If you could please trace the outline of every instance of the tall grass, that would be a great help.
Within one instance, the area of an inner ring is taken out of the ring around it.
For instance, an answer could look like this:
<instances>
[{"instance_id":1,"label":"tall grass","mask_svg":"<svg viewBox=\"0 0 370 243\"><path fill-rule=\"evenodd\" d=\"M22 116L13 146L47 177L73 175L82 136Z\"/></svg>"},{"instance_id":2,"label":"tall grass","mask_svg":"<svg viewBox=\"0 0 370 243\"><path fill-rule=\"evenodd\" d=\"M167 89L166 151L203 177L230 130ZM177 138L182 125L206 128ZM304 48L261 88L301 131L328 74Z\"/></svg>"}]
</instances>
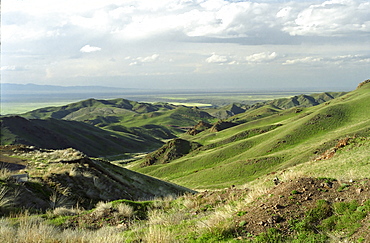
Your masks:
<instances>
[{"instance_id":1,"label":"tall grass","mask_svg":"<svg viewBox=\"0 0 370 243\"><path fill-rule=\"evenodd\" d=\"M16 223L13 220L5 218L0 219L0 242L15 243L32 243L49 242L72 243L79 242L83 243L92 242L125 242L125 238L121 234L122 230L114 227L106 227L93 231L88 230L68 229L63 230L61 229L46 223L45 220L37 216L33 216L26 212L21 215L18 215Z\"/></svg>"}]
</instances>

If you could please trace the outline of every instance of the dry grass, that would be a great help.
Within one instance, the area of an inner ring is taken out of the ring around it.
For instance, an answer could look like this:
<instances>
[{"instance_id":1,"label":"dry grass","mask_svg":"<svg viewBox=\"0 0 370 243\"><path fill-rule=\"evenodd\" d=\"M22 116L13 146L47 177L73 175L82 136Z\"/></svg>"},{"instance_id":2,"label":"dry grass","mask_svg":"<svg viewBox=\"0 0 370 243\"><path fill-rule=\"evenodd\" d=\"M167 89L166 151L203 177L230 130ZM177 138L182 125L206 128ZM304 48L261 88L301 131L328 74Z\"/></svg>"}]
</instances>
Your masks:
<instances>
[{"instance_id":1,"label":"dry grass","mask_svg":"<svg viewBox=\"0 0 370 243\"><path fill-rule=\"evenodd\" d=\"M3 167L4 168L0 168L0 179L4 180L8 178L12 175L15 174L7 168Z\"/></svg>"},{"instance_id":2,"label":"dry grass","mask_svg":"<svg viewBox=\"0 0 370 243\"><path fill-rule=\"evenodd\" d=\"M165 210L161 209L153 209L148 212L148 224L151 225L158 225L167 226L176 225L180 223L181 221L186 219L187 217L184 212L179 211L175 210L171 210L170 212L166 212Z\"/></svg>"},{"instance_id":3,"label":"dry grass","mask_svg":"<svg viewBox=\"0 0 370 243\"><path fill-rule=\"evenodd\" d=\"M178 242L178 241L174 239L174 237L169 230L161 225L150 225L147 232L144 233L143 240L145 242L151 243L156 242L167 243Z\"/></svg>"},{"instance_id":4,"label":"dry grass","mask_svg":"<svg viewBox=\"0 0 370 243\"><path fill-rule=\"evenodd\" d=\"M18 224L14 224L11 220L4 218L0 219L0 242L15 243L29 243L52 242L65 243L108 242L116 243L121 242L125 242L125 240L121 234L121 229L110 227L104 227L96 231L68 229L64 230L61 230L53 226L48 224L42 219L38 217L32 216L25 212L24 214L17 216Z\"/></svg>"},{"instance_id":5,"label":"dry grass","mask_svg":"<svg viewBox=\"0 0 370 243\"><path fill-rule=\"evenodd\" d=\"M55 215L60 216L69 216L76 215L82 212L83 211L79 208L78 207L74 208L60 207L58 207L54 209L52 213Z\"/></svg>"},{"instance_id":6,"label":"dry grass","mask_svg":"<svg viewBox=\"0 0 370 243\"><path fill-rule=\"evenodd\" d=\"M52 193L49 198L50 201L49 202L50 208L55 209L55 208L64 207L68 207L72 205L73 204L69 199L68 197L69 193L69 189L67 188L65 188L61 190L61 193L54 191Z\"/></svg>"},{"instance_id":7,"label":"dry grass","mask_svg":"<svg viewBox=\"0 0 370 243\"><path fill-rule=\"evenodd\" d=\"M129 205L124 203L120 203L117 207L117 211L119 212L115 213L119 216L121 216L125 217L130 218L134 215L134 211L133 207Z\"/></svg>"},{"instance_id":8,"label":"dry grass","mask_svg":"<svg viewBox=\"0 0 370 243\"><path fill-rule=\"evenodd\" d=\"M11 196L9 196L9 189L3 186L0 189L0 208L8 206L12 204L12 200L13 201Z\"/></svg>"},{"instance_id":9,"label":"dry grass","mask_svg":"<svg viewBox=\"0 0 370 243\"><path fill-rule=\"evenodd\" d=\"M96 209L95 207L94 214L97 214L95 215L99 216L103 215L105 211L110 210L112 207L112 203L110 202L105 202L101 201L96 204Z\"/></svg>"},{"instance_id":10,"label":"dry grass","mask_svg":"<svg viewBox=\"0 0 370 243\"><path fill-rule=\"evenodd\" d=\"M42 151L38 150L30 151L26 153L19 154L19 156L28 158L34 161L39 162L55 162L64 161L62 160L68 161L80 159L84 157L85 155L81 152L77 150L70 148L66 149L60 150L49 150L51 151L45 150Z\"/></svg>"},{"instance_id":11,"label":"dry grass","mask_svg":"<svg viewBox=\"0 0 370 243\"><path fill-rule=\"evenodd\" d=\"M10 190L10 189L4 186L0 186L0 208L4 208L15 204L18 197L20 193L20 191L18 188L14 190Z\"/></svg>"}]
</instances>

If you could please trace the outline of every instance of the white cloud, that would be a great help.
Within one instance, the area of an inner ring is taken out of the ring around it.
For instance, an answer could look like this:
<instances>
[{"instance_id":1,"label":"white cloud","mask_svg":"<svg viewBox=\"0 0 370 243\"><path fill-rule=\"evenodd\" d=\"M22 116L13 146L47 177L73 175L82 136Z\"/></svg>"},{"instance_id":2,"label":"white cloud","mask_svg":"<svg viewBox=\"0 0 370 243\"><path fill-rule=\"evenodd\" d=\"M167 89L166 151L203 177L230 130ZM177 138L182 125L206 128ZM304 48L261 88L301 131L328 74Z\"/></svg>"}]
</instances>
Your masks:
<instances>
[{"instance_id":1,"label":"white cloud","mask_svg":"<svg viewBox=\"0 0 370 243\"><path fill-rule=\"evenodd\" d=\"M5 65L7 66L2 66L0 69L2 71L22 71L26 70L26 68L18 66L12 65Z\"/></svg>"},{"instance_id":2,"label":"white cloud","mask_svg":"<svg viewBox=\"0 0 370 243\"><path fill-rule=\"evenodd\" d=\"M154 62L158 59L159 55L157 54L153 54L153 55L145 57L138 57L137 59L142 62L145 63L150 62Z\"/></svg>"},{"instance_id":3,"label":"white cloud","mask_svg":"<svg viewBox=\"0 0 370 243\"><path fill-rule=\"evenodd\" d=\"M258 53L250 55L245 58L248 63L257 63L268 62L273 60L277 58L277 56L278 56L276 52L260 52L262 53Z\"/></svg>"},{"instance_id":4,"label":"white cloud","mask_svg":"<svg viewBox=\"0 0 370 243\"><path fill-rule=\"evenodd\" d=\"M314 4L300 11L293 21L286 23L283 29L291 35L306 35L311 36L315 35L320 36L344 36L356 32L370 32L370 3L357 0L329 0L331 1L326 1L320 4ZM284 9L279 12L281 17L284 13Z\"/></svg>"},{"instance_id":5,"label":"white cloud","mask_svg":"<svg viewBox=\"0 0 370 243\"><path fill-rule=\"evenodd\" d=\"M206 62L211 63L224 63L228 61L228 58L225 56L221 56L214 53L211 56L206 59Z\"/></svg>"},{"instance_id":6,"label":"white cloud","mask_svg":"<svg viewBox=\"0 0 370 243\"><path fill-rule=\"evenodd\" d=\"M350 64L355 65L353 64L364 63L370 63L370 55L360 55L356 54L358 55L344 55L328 57L310 56L302 58L291 59L287 60L282 64L285 65L292 65L296 64L307 65L333 65Z\"/></svg>"},{"instance_id":7,"label":"white cloud","mask_svg":"<svg viewBox=\"0 0 370 243\"><path fill-rule=\"evenodd\" d=\"M257 69L261 70L264 65L256 65L251 68L245 68L251 64L269 64L269 68L279 68L290 71L289 76L300 75L295 69L295 65L304 66L307 71L312 67L326 71L328 67L334 69L337 64L342 65L341 71L346 70L346 64L355 63L356 67L351 66L351 73L361 77L367 75L369 66L370 14L370 2L365 0L310 0L300 1L262 0L129 0L67 0L50 3L45 0L5 1L2 5L2 71L4 80L24 82L36 82L45 76L45 69L54 75L48 75L49 80L66 80L66 72L71 77L115 75L121 80L122 75L157 74L177 74L177 78L158 78L158 80L185 80L189 74L216 75L216 79L221 79L221 73L238 77L257 77L260 73L252 73ZM100 51L98 56L77 54L76 50L85 53ZM21 72L9 72L21 67L28 67ZM140 65L140 72L128 66ZM225 64L222 69L216 64ZM324 73L316 71L318 76ZM23 49L28 52L18 52ZM268 76L268 71L262 74Z\"/></svg>"},{"instance_id":8,"label":"white cloud","mask_svg":"<svg viewBox=\"0 0 370 243\"><path fill-rule=\"evenodd\" d=\"M149 56L143 57L138 57L133 59L130 57L126 57L125 60L133 60L130 64L129 62L129 66L142 65L144 63L151 63L156 62L159 58L159 54L154 54Z\"/></svg>"},{"instance_id":9,"label":"white cloud","mask_svg":"<svg viewBox=\"0 0 370 243\"><path fill-rule=\"evenodd\" d=\"M102 49L99 47L87 45L83 46L80 50L80 52L87 53L99 51Z\"/></svg>"},{"instance_id":10,"label":"white cloud","mask_svg":"<svg viewBox=\"0 0 370 243\"><path fill-rule=\"evenodd\" d=\"M306 57L302 58L292 59L285 61L284 65L295 64L309 64L321 62L323 59L319 57Z\"/></svg>"}]
</instances>

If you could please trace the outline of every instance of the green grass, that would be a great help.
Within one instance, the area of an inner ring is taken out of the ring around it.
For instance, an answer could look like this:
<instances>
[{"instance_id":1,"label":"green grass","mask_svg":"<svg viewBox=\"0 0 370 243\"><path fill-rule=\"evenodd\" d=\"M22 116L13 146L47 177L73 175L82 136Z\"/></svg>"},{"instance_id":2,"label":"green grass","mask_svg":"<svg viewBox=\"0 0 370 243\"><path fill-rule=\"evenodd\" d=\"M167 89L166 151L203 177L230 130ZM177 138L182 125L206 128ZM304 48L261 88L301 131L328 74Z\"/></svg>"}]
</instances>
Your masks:
<instances>
[{"instance_id":1,"label":"green grass","mask_svg":"<svg viewBox=\"0 0 370 243\"><path fill-rule=\"evenodd\" d=\"M166 179L191 188L219 188L252 180L262 175L273 171L286 169L304 162L309 162L319 154L330 148L335 146L339 139L352 136L369 137L370 117L367 106L370 102L370 84L359 89L333 100L328 103L308 108L302 108L298 113L296 108L278 112L262 108L251 111L253 115L247 113L235 117L241 120L248 120L250 116L256 118L234 127L215 133L205 131L193 137L183 136L185 138L204 145L203 147L167 164L150 166L140 169L136 167L138 171L160 178ZM368 166L369 155L363 152L365 162L361 162L364 166ZM266 130L263 134L251 131Z\"/></svg>"}]
</instances>

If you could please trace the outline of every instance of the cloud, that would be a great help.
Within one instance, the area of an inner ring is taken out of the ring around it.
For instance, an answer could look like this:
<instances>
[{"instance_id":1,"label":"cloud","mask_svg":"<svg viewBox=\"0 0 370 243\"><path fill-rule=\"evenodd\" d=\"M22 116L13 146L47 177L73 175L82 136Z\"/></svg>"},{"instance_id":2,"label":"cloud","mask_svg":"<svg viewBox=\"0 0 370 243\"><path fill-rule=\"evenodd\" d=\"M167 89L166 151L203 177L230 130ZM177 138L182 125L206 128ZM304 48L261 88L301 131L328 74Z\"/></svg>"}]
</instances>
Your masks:
<instances>
[{"instance_id":1,"label":"cloud","mask_svg":"<svg viewBox=\"0 0 370 243\"><path fill-rule=\"evenodd\" d=\"M83 46L80 50L80 52L87 53L99 51L102 49L99 47L87 45Z\"/></svg>"},{"instance_id":2,"label":"cloud","mask_svg":"<svg viewBox=\"0 0 370 243\"><path fill-rule=\"evenodd\" d=\"M27 70L23 67L12 65L5 65L7 66L2 66L0 69L2 71L22 71Z\"/></svg>"},{"instance_id":3,"label":"cloud","mask_svg":"<svg viewBox=\"0 0 370 243\"><path fill-rule=\"evenodd\" d=\"M329 0L331 1L326 1L320 4L314 4L302 9L301 10L292 21L286 22L282 30L293 36L299 35L300 36L345 36L355 32L370 33L370 3L357 0ZM285 17L291 13L290 9L285 8L280 11L277 17Z\"/></svg>"},{"instance_id":4,"label":"cloud","mask_svg":"<svg viewBox=\"0 0 370 243\"><path fill-rule=\"evenodd\" d=\"M153 54L153 55L145 57L138 57L137 59L142 62L145 63L149 62L153 62L157 60L159 56L158 54Z\"/></svg>"},{"instance_id":5,"label":"cloud","mask_svg":"<svg viewBox=\"0 0 370 243\"><path fill-rule=\"evenodd\" d=\"M304 66L308 72L312 66L317 71L308 75L321 75L330 68L334 70L336 64L342 65L341 72L361 77L368 75L370 28L370 2L365 0L308 0L302 1L262 0L129 0L107 0L103 1L69 0L46 4L46 0L34 0L30 1L4 1L2 8L2 70L4 79L13 82L41 82L45 75L45 70L50 70L53 74L48 81L63 82L70 77L87 77L103 76L114 76L116 80L124 80L127 75L134 77L144 74L167 74L171 72L183 81L193 74L217 75L208 80L222 79L220 73L225 73L224 78L234 75L236 80L246 77L268 76L273 69L285 80L284 71L291 77L302 75L294 69L296 65ZM264 68L263 64L269 64L270 72L256 72ZM21 67L28 67L25 71L13 73ZM157 80L175 80L175 78L164 77ZM331 71L344 80L344 75ZM140 72L131 66L140 66ZM100 55L85 55L91 52ZM245 68L249 65L256 65L251 68ZM225 68L218 68L223 63ZM353 63L357 65L343 65Z\"/></svg>"},{"instance_id":6,"label":"cloud","mask_svg":"<svg viewBox=\"0 0 370 243\"><path fill-rule=\"evenodd\" d=\"M206 62L209 63L224 63L228 61L228 57L224 56L216 55L218 54L213 53L211 56L206 59Z\"/></svg>"},{"instance_id":7,"label":"cloud","mask_svg":"<svg viewBox=\"0 0 370 243\"><path fill-rule=\"evenodd\" d=\"M142 65L144 63L149 63L156 62L158 60L159 56L159 54L154 54L149 56L143 57L138 57L133 59L134 61L130 63L129 62L129 66ZM125 60L129 60L132 58L130 57L126 57Z\"/></svg>"},{"instance_id":8,"label":"cloud","mask_svg":"<svg viewBox=\"0 0 370 243\"><path fill-rule=\"evenodd\" d=\"M277 56L278 56L276 52L260 52L262 53L258 53L247 56L245 59L248 63L258 63L269 62L277 58Z\"/></svg>"},{"instance_id":9,"label":"cloud","mask_svg":"<svg viewBox=\"0 0 370 243\"><path fill-rule=\"evenodd\" d=\"M116 0L100 1L92 1L88 7L81 1L68 1L61 3L56 7L50 6L41 11L38 7L44 1L36 0L33 5L24 1L10 1L16 3L5 5L3 12L5 40L17 36L15 39L47 38L58 36L67 36L78 33L91 35L104 34L125 41L150 38L160 36L172 39L174 35L183 41L187 41L192 38L215 38L221 41L243 41L248 43L252 41L267 42L273 42L273 38L288 41L285 35L296 36L346 36L355 32L370 33L370 3L359 0L332 0L317 4L317 1L293 1L285 3L278 1L230 1L222 0L190 1L184 0L172 1L168 0L154 1L144 0L120 1ZM19 20L23 21L22 25L14 25L14 19L7 16L16 14ZM8 19L13 19L9 23Z\"/></svg>"},{"instance_id":10,"label":"cloud","mask_svg":"<svg viewBox=\"0 0 370 243\"><path fill-rule=\"evenodd\" d=\"M358 55L343 55L328 57L321 57L315 56L317 57L310 56L302 58L291 59L287 60L282 64L284 65L292 65L296 64L303 65L329 65L354 64L358 64L363 63L367 64L370 63L370 55L360 55L356 54Z\"/></svg>"}]
</instances>

